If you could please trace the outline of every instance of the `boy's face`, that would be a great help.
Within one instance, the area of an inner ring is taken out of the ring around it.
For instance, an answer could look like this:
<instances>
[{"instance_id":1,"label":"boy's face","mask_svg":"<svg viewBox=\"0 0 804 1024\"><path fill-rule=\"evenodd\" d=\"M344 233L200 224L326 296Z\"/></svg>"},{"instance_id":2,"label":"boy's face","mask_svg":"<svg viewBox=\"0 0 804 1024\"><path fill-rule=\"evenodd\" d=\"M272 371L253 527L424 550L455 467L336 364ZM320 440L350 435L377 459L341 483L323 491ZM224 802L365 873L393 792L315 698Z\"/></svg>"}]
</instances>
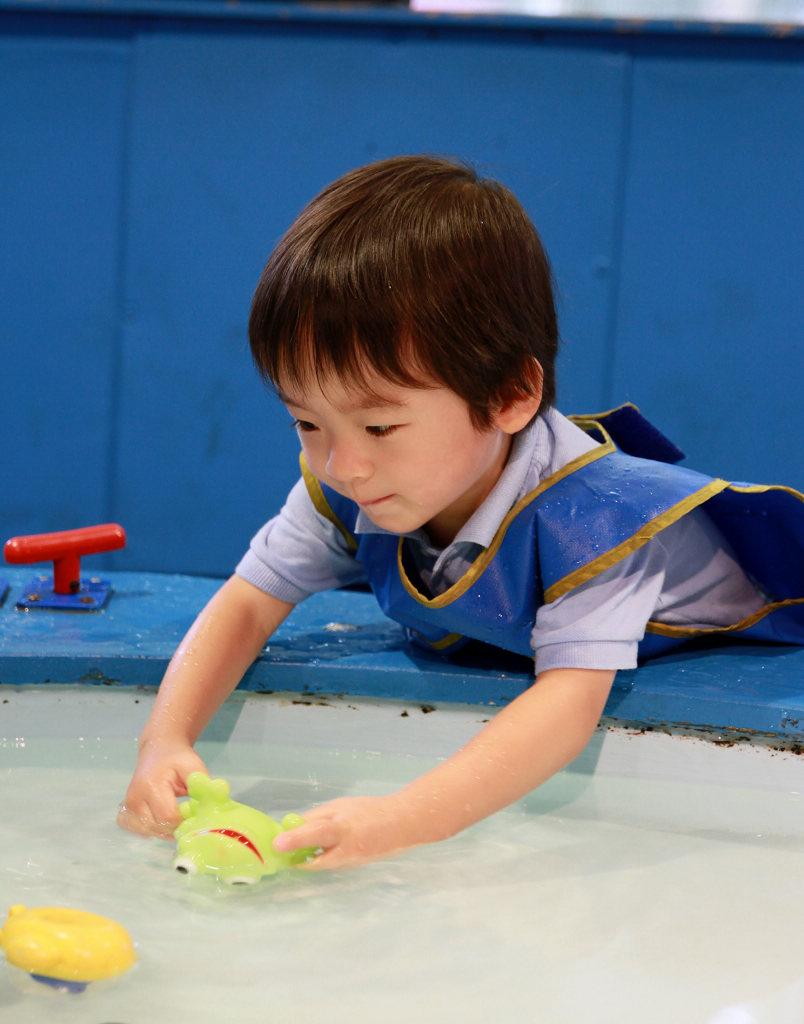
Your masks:
<instances>
[{"instance_id":1,"label":"boy's face","mask_svg":"<svg viewBox=\"0 0 804 1024\"><path fill-rule=\"evenodd\" d=\"M508 455L513 429L495 424L480 432L472 424L465 401L445 387L415 389L369 378L367 390L347 387L338 378L328 377L322 385L312 381L302 390L280 388L280 395L294 419L308 466L318 479L346 497L354 500L376 525L400 535L424 526L434 544L445 547L480 505L500 476Z\"/></svg>"}]
</instances>

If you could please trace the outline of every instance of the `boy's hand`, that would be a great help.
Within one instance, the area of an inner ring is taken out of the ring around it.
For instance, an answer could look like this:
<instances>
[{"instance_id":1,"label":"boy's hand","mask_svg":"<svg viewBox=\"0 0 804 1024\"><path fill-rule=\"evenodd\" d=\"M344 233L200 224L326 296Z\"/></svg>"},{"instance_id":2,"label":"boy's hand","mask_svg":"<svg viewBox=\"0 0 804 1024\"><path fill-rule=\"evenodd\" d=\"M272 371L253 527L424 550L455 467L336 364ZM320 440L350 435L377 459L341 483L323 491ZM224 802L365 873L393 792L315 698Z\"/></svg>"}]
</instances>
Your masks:
<instances>
[{"instance_id":1,"label":"boy's hand","mask_svg":"<svg viewBox=\"0 0 804 1024\"><path fill-rule=\"evenodd\" d=\"M333 801L307 812L303 826L277 836L273 843L277 851L289 851L303 846L320 847L324 852L301 867L314 870L362 864L399 853L414 846L445 839L523 797L578 756L596 729L614 679L615 670L557 669L542 672L532 686L499 711L464 747L395 793L379 798L348 798Z\"/></svg>"},{"instance_id":2,"label":"boy's hand","mask_svg":"<svg viewBox=\"0 0 804 1024\"><path fill-rule=\"evenodd\" d=\"M273 845L278 852L286 852L308 846L321 848L323 852L310 861L298 866L303 870L319 870L354 866L394 856L417 844L415 820L398 793L383 797L344 798L331 801L304 814L304 824L275 838Z\"/></svg>"},{"instance_id":3,"label":"boy's hand","mask_svg":"<svg viewBox=\"0 0 804 1024\"><path fill-rule=\"evenodd\" d=\"M139 761L123 802L118 809L117 822L120 827L140 835L172 839L174 830L182 821L176 797L187 795L186 780L189 774L194 771L207 772L204 763L192 748L182 745L175 748L145 748L141 753Z\"/></svg>"}]
</instances>

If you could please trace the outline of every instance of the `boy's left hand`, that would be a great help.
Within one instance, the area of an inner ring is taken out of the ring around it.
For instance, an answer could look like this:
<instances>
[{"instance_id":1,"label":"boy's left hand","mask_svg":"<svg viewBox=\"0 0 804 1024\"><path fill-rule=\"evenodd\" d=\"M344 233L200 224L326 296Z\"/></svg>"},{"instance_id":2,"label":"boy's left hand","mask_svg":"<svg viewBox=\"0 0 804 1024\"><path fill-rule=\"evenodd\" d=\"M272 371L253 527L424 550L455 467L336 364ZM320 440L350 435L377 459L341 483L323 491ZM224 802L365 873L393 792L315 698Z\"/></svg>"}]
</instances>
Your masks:
<instances>
[{"instance_id":1,"label":"boy's left hand","mask_svg":"<svg viewBox=\"0 0 804 1024\"><path fill-rule=\"evenodd\" d=\"M599 722L615 676L615 670L551 669L539 674L535 683L502 709L463 747L397 792L381 797L340 798L307 812L304 825L275 837L274 848L281 853L306 846L322 848L323 853L300 867L316 870L357 865L396 855L412 847L444 839L521 798L572 761L584 749Z\"/></svg>"},{"instance_id":2,"label":"boy's left hand","mask_svg":"<svg viewBox=\"0 0 804 1024\"><path fill-rule=\"evenodd\" d=\"M273 844L277 851L286 852L303 847L319 847L323 853L298 867L304 870L319 870L354 866L394 856L417 844L415 837L416 824L410 812L405 813L404 803L396 793L385 797L364 797L335 799L304 814L304 824L277 836Z\"/></svg>"}]
</instances>

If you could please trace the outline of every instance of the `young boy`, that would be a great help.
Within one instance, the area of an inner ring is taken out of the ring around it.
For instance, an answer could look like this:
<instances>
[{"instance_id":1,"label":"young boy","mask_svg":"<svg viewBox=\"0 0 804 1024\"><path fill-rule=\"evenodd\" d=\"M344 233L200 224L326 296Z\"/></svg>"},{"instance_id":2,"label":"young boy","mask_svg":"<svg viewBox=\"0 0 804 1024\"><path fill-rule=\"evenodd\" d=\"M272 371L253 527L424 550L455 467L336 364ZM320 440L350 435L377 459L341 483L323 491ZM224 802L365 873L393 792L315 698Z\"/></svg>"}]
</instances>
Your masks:
<instances>
[{"instance_id":1,"label":"young boy","mask_svg":"<svg viewBox=\"0 0 804 1024\"><path fill-rule=\"evenodd\" d=\"M276 839L276 848L319 847L323 851L307 868L334 868L389 856L419 844L444 839L528 793L580 754L599 722L617 669L635 667L638 656L703 632L720 631L804 643L802 497L787 489L734 487L668 464L680 455L629 408L602 417L630 451L667 461L644 461L619 452L598 423L575 424L553 409L558 336L549 265L535 229L509 190L448 159L404 156L359 168L328 187L299 215L267 263L254 297L249 328L253 359L290 411L302 445L302 476L280 513L258 533L236 571L200 614L168 668L141 742L138 764L119 814L120 824L138 833L170 835L179 820L177 802L189 773L204 767L192 745L294 604L321 590L367 580L385 612L408 627L412 640L445 650L466 636L535 657L535 684L500 712L460 751L399 791L383 797L339 799L306 812L304 825Z\"/></svg>"}]
</instances>

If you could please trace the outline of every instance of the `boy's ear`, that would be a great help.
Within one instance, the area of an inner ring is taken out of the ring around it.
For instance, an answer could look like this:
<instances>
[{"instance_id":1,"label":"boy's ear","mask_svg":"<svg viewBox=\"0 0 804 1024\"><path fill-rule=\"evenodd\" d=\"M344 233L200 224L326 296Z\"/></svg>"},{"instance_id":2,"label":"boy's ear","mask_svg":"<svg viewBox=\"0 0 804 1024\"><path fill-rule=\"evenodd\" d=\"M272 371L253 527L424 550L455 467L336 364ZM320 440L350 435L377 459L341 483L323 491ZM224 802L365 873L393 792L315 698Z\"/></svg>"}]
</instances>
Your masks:
<instances>
[{"instance_id":1,"label":"boy's ear","mask_svg":"<svg viewBox=\"0 0 804 1024\"><path fill-rule=\"evenodd\" d=\"M532 359L527 369L526 378L522 383L522 392L495 412L493 419L493 426L510 435L524 429L537 413L541 403L543 379L543 372L540 364L536 359Z\"/></svg>"}]
</instances>

